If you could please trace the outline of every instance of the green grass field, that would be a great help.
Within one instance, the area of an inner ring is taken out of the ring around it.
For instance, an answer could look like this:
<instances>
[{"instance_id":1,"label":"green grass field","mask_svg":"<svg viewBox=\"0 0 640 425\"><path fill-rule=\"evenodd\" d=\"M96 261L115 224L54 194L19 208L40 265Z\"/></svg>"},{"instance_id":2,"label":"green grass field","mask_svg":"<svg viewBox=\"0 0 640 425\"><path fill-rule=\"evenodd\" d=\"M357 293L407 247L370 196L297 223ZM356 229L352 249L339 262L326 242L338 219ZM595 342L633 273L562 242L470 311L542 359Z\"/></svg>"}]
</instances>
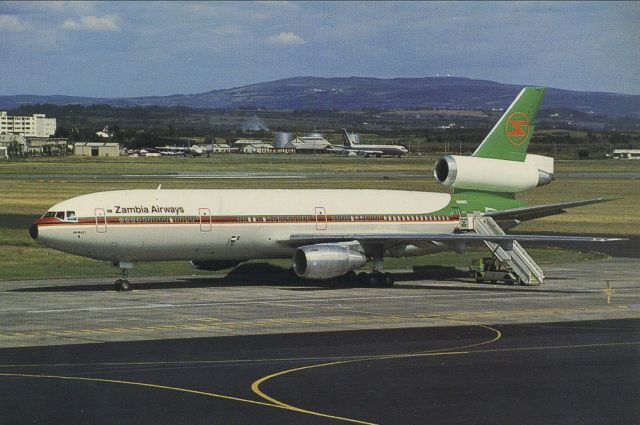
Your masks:
<instances>
[{"instance_id":1,"label":"green grass field","mask_svg":"<svg viewBox=\"0 0 640 425\"><path fill-rule=\"evenodd\" d=\"M164 157L154 158L88 158L71 156L48 158L38 158L10 161L0 161L0 174L79 174L88 173L107 176L115 174L127 175L172 174L183 172L232 171L271 171L292 172L299 171L320 172L325 171L348 172L382 172L431 173L435 160L439 157L430 155L404 157L400 159L394 158L376 158L344 157L333 155L293 155L281 154L259 155L242 155L220 154L207 158ZM606 160L557 160L555 164L556 172L640 172L640 163L636 161Z\"/></svg>"},{"instance_id":2,"label":"green grass field","mask_svg":"<svg viewBox=\"0 0 640 425\"><path fill-rule=\"evenodd\" d=\"M123 175L139 175L218 171L306 171L422 173L430 174L435 157L418 157L369 159L323 155L294 156L284 155L224 155L211 158L127 158L93 159L69 157L0 162L0 280L76 276L118 276L118 269L108 264L57 252L41 246L29 238L27 229L33 219L39 216L53 204L77 195L106 190L156 187L160 183L165 188L370 188L446 192L447 188L439 185L430 177L423 179L395 177L376 179L371 178L277 179L263 179L179 180L167 178L122 178ZM640 235L640 179L584 178L560 178L547 186L523 193L520 197L530 204L557 202L602 196L620 198L611 202L572 209L569 213L527 222L518 227L518 231L547 231L584 234ZM640 172L640 162L626 161L557 161L556 172ZM387 267L406 267L437 264L463 266L474 256L484 255L485 251L473 251L463 256L446 253L410 259L389 259ZM200 273L185 262L140 264L131 275L166 275ZM570 262L604 257L600 255L555 249L540 249L532 251L539 262ZM276 264L287 266L287 261Z\"/></svg>"}]
</instances>

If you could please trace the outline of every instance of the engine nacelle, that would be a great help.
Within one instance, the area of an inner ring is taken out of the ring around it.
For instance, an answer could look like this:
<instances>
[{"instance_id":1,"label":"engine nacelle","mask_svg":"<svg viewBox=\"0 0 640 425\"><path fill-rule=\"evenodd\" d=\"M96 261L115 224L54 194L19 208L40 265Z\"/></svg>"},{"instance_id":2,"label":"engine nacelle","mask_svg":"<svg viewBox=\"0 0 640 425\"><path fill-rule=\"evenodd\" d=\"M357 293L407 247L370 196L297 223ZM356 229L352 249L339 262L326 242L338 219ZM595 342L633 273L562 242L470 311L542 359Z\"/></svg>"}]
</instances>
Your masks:
<instances>
[{"instance_id":1,"label":"engine nacelle","mask_svg":"<svg viewBox=\"0 0 640 425\"><path fill-rule=\"evenodd\" d=\"M193 267L200 270L215 271L223 270L237 266L241 262L237 261L231 260L209 261L194 260L190 261L190 262Z\"/></svg>"},{"instance_id":2,"label":"engine nacelle","mask_svg":"<svg viewBox=\"0 0 640 425\"><path fill-rule=\"evenodd\" d=\"M300 247L295 251L293 259L293 267L295 272L299 277L309 279L329 279L341 276L354 269L361 267L367 262L367 258L361 253L340 245L320 244Z\"/></svg>"},{"instance_id":3,"label":"engine nacelle","mask_svg":"<svg viewBox=\"0 0 640 425\"><path fill-rule=\"evenodd\" d=\"M441 184L455 188L514 193L524 191L531 188L548 184L553 179L553 158L528 154L524 162L477 157L450 155L444 156L437 161L434 167L434 177Z\"/></svg>"}]
</instances>

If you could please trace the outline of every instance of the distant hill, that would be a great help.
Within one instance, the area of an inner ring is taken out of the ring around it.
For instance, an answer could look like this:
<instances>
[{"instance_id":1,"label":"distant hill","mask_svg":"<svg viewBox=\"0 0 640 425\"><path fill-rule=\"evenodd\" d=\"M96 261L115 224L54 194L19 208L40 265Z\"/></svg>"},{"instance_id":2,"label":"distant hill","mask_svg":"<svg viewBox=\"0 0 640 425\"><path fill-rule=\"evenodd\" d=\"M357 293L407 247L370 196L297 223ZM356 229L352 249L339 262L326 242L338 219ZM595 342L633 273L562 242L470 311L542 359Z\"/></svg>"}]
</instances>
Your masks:
<instances>
[{"instance_id":1,"label":"distant hill","mask_svg":"<svg viewBox=\"0 0 640 425\"><path fill-rule=\"evenodd\" d=\"M456 77L437 77L384 79L360 77L323 78L315 77L295 77L285 79L196 94L123 98L93 98L55 95L51 96L22 95L0 96L0 109L11 109L21 105L49 103L58 105L73 104L107 104L113 106L184 106L197 109L232 109L245 108L317 110L374 108L384 110L402 108L490 109L507 107L523 86L504 84L497 82ZM602 114L614 117L625 116L640 117L640 95L632 95L598 92L583 92L549 88L541 108L568 108L586 113Z\"/></svg>"}]
</instances>

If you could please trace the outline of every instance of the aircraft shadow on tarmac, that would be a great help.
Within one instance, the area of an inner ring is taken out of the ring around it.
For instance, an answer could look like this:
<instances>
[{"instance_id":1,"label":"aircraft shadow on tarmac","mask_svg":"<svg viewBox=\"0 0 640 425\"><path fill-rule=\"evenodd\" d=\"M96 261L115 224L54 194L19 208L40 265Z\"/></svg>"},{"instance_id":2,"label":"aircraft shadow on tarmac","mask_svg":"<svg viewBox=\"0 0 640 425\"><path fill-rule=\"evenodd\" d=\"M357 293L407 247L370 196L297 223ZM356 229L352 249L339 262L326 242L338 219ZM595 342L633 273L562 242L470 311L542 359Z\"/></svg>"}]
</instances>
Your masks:
<instances>
[{"instance_id":1,"label":"aircraft shadow on tarmac","mask_svg":"<svg viewBox=\"0 0 640 425\"><path fill-rule=\"evenodd\" d=\"M353 281L337 280L322 281L304 280L295 275L292 269L285 269L265 263L251 263L238 266L226 275L182 277L159 277L153 281L147 281L143 278L138 282L132 277L131 289L138 290L176 289L259 286L271 286L290 291L325 291L361 287ZM416 289L454 291L509 292L562 293L577 293L585 291L567 290L549 290L538 287L526 287L502 283L490 284L479 284L472 282L467 273L454 267L433 266L425 267L414 267L412 271L394 274L397 284L394 289L399 290ZM114 285L110 283L97 283L93 284L80 282L76 284L43 286L11 289L6 292L30 292L35 293L58 292L95 292L114 291ZM453 286L429 283L417 285L401 282L413 282L423 280L463 284L460 286ZM380 288L370 288L375 290Z\"/></svg>"}]
</instances>

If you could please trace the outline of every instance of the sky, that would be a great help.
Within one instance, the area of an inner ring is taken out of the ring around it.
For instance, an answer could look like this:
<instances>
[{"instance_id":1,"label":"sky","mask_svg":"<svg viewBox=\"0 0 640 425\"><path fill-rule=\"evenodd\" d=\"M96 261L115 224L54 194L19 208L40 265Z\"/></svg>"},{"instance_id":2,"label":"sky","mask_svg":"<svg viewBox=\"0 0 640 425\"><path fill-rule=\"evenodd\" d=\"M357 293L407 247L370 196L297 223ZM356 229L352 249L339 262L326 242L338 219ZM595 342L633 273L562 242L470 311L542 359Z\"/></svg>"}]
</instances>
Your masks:
<instances>
[{"instance_id":1,"label":"sky","mask_svg":"<svg viewBox=\"0 0 640 425\"><path fill-rule=\"evenodd\" d=\"M292 2L0 2L0 95L25 94L55 94L96 97L126 97L197 93L297 76L337 77L356 76L386 78L446 75L483 79L521 85L537 85L575 90L640 94L640 2Z\"/></svg>"}]
</instances>

